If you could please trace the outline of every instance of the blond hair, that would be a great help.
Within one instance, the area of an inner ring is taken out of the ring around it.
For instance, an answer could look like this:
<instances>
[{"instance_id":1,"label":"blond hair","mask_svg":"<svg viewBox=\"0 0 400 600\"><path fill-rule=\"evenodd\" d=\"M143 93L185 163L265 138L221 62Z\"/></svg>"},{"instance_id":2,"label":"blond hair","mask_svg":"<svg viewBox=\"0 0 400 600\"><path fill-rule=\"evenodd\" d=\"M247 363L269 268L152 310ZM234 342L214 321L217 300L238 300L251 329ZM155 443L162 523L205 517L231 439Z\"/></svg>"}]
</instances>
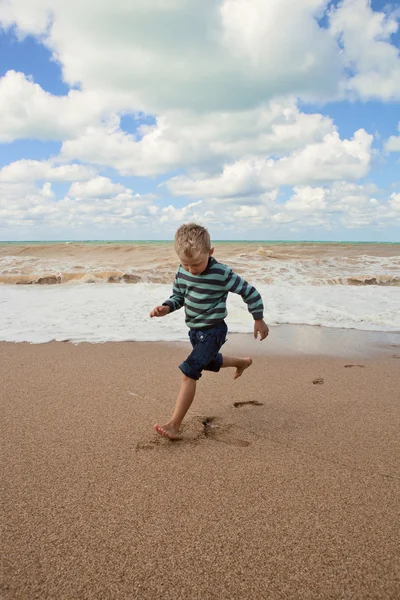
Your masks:
<instances>
[{"instance_id":1,"label":"blond hair","mask_svg":"<svg viewBox=\"0 0 400 600\"><path fill-rule=\"evenodd\" d=\"M185 256L189 258L195 258L197 255L209 253L211 246L210 236L207 229L195 223L188 223L179 227L175 234L174 247L178 256Z\"/></svg>"}]
</instances>

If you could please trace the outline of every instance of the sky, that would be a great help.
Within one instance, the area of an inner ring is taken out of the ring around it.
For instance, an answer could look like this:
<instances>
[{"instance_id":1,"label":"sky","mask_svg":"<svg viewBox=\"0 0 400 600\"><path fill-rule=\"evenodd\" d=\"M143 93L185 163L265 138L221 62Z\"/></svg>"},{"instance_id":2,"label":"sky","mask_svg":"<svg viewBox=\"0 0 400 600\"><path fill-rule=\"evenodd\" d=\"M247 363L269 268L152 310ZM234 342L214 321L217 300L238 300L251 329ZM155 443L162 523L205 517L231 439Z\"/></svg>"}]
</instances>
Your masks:
<instances>
[{"instance_id":1,"label":"sky","mask_svg":"<svg viewBox=\"0 0 400 600\"><path fill-rule=\"evenodd\" d=\"M213 239L365 241L400 242L400 0L388 3L378 0L165 0L0 0L0 240L127 240L172 239L178 225L194 220L208 227Z\"/></svg>"}]
</instances>

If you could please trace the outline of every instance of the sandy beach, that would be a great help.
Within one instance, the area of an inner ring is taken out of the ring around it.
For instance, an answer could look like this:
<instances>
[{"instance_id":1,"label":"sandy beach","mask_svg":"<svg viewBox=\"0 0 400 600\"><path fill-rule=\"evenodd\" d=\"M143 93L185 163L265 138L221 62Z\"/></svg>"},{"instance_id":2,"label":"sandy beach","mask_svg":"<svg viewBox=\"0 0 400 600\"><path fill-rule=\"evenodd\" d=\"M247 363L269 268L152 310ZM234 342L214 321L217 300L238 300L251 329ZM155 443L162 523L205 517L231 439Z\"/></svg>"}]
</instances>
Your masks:
<instances>
[{"instance_id":1,"label":"sandy beach","mask_svg":"<svg viewBox=\"0 0 400 600\"><path fill-rule=\"evenodd\" d=\"M78 344L50 342L46 344L0 343L3 501L4 506L2 596L5 600L226 599L308 599L397 600L400 595L400 334L344 333L314 328L274 328L269 339L261 344L246 336L231 336L223 351L251 350L255 364L238 380L233 382L231 370L205 374L199 383L197 396L184 424L182 441L172 443L154 433L153 423L169 418L181 380L177 366L188 350L187 344L145 343Z\"/></svg>"}]
</instances>

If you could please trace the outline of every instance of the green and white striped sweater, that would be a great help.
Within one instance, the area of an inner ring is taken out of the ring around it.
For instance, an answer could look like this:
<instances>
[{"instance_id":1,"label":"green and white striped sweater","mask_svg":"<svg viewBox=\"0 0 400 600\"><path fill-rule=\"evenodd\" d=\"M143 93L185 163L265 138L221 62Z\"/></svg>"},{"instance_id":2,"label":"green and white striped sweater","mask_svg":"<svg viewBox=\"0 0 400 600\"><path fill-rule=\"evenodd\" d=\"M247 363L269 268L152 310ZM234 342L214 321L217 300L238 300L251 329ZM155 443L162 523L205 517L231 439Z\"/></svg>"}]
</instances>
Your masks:
<instances>
[{"instance_id":1,"label":"green and white striped sweater","mask_svg":"<svg viewBox=\"0 0 400 600\"><path fill-rule=\"evenodd\" d=\"M227 315L226 300L229 292L237 293L242 297L254 319L263 319L263 302L258 291L229 267L216 261L213 257L210 257L206 270L199 275L192 275L180 265L176 274L172 294L163 304L169 307L171 313L185 305L185 322L189 328L204 329L212 327L224 320Z\"/></svg>"}]
</instances>

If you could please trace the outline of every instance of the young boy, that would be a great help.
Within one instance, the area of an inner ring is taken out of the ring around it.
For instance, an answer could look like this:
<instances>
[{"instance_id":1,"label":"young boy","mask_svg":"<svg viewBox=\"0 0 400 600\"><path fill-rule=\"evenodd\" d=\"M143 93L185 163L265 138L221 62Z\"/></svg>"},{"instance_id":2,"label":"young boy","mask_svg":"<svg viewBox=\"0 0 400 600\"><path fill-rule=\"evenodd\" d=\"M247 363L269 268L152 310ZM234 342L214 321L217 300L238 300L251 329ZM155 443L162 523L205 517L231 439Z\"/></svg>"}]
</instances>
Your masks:
<instances>
[{"instance_id":1,"label":"young boy","mask_svg":"<svg viewBox=\"0 0 400 600\"><path fill-rule=\"evenodd\" d=\"M225 265L217 262L212 256L214 250L211 246L209 233L205 228L194 223L190 223L180 226L176 233L174 247L181 262L175 277L172 296L160 306L155 307L150 313L150 317L163 317L185 305L185 321L189 328L189 335L193 350L187 358L179 367L183 374L181 386L172 418L164 425L155 424L154 428L160 434L172 440L181 438L179 432L182 421L193 401L196 389L196 382L201 376L203 370L218 372L220 368L235 367L234 379L240 377L245 369L251 366L253 359L223 355L219 351L226 340L227 328L224 320L227 315L226 300L229 292L240 294L254 319L254 339L260 334L260 342L268 336L269 330L263 319L263 305L261 297L256 289Z\"/></svg>"}]
</instances>

